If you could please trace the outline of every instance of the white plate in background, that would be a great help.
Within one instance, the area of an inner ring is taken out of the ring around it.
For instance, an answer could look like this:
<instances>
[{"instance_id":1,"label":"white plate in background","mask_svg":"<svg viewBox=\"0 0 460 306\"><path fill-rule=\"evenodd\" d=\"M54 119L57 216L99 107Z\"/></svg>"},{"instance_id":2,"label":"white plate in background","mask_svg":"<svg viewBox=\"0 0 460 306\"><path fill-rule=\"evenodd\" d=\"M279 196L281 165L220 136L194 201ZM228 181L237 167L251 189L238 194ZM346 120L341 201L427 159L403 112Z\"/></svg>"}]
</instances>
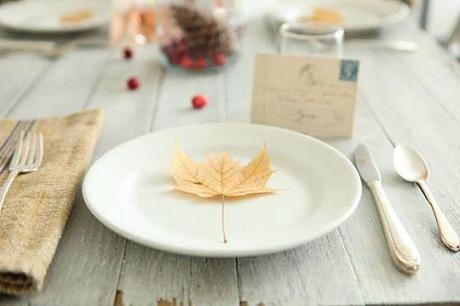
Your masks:
<instances>
[{"instance_id":1,"label":"white plate in background","mask_svg":"<svg viewBox=\"0 0 460 306\"><path fill-rule=\"evenodd\" d=\"M402 2L397 0L321 0L291 1L280 1L270 9L269 17L273 25L277 28L284 22L291 21L297 21L299 18L311 15L314 8L324 8L331 9L340 13L343 17L343 23L339 25L344 28L346 32L355 32L376 30L386 26L398 23L404 20L409 16L410 10L408 6Z\"/></svg>"},{"instance_id":2,"label":"white plate in background","mask_svg":"<svg viewBox=\"0 0 460 306\"><path fill-rule=\"evenodd\" d=\"M0 6L0 25L8 29L19 31L37 33L62 33L83 31L98 28L108 23L110 19L111 2L106 0L80 0L23 0L6 3ZM63 23L59 20L62 15L80 11L88 9L92 13L91 17L78 23Z\"/></svg>"}]
</instances>

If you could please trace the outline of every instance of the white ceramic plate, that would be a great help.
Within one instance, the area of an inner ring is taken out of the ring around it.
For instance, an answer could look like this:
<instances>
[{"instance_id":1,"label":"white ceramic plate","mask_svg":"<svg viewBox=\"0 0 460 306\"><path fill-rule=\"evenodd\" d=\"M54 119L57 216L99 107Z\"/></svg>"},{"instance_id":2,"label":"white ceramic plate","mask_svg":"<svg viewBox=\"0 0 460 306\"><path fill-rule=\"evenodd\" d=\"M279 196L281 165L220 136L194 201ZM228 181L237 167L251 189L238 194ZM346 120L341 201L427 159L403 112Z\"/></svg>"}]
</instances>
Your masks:
<instances>
[{"instance_id":1,"label":"white ceramic plate","mask_svg":"<svg viewBox=\"0 0 460 306\"><path fill-rule=\"evenodd\" d=\"M150 247L181 254L214 257L252 256L280 251L304 244L331 231L348 218L358 205L361 192L361 182L353 165L338 151L322 142L302 134L283 129L259 125L239 124L203 124L160 131L136 138L111 150L96 161L87 173L83 185L83 193L86 204L95 217L112 230L125 237ZM224 245L221 234L221 206L218 198L206 200L174 191L174 183L169 173L171 158L178 141L182 149L195 160L202 160L206 155L226 150L243 163L253 158L265 144L268 149L275 172L268 182L268 186L279 190L275 194L247 197L226 202L225 219L228 242Z\"/></svg>"},{"instance_id":2,"label":"white ceramic plate","mask_svg":"<svg viewBox=\"0 0 460 306\"><path fill-rule=\"evenodd\" d=\"M0 25L11 30L36 33L62 33L83 31L97 28L108 23L110 15L111 2L104 0L100 1L82 0L21 0L0 5ZM93 16L78 23L65 24L60 21L60 17L65 14L77 12L83 10L90 10Z\"/></svg>"},{"instance_id":3,"label":"white ceramic plate","mask_svg":"<svg viewBox=\"0 0 460 306\"><path fill-rule=\"evenodd\" d=\"M269 14L271 21L275 27L279 27L281 23L288 21L296 21L303 16L309 16L316 7L333 9L339 12L344 18L342 26L346 32L355 32L375 30L390 25L398 23L406 19L409 15L410 11L407 5L397 0L310 0L308 1L285 1L273 6Z\"/></svg>"}]
</instances>

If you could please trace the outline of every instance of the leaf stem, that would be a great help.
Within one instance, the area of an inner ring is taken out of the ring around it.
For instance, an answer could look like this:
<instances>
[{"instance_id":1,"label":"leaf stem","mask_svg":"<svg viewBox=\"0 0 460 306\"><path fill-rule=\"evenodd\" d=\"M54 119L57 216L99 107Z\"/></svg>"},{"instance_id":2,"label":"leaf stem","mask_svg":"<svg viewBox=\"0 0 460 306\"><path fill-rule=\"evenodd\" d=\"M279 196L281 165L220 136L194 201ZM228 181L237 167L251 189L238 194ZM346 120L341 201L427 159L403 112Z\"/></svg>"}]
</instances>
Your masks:
<instances>
[{"instance_id":1,"label":"leaf stem","mask_svg":"<svg viewBox=\"0 0 460 306\"><path fill-rule=\"evenodd\" d=\"M225 203L224 196L225 195L221 194L221 227L223 238L223 242L226 243L227 243L227 240L225 228Z\"/></svg>"}]
</instances>

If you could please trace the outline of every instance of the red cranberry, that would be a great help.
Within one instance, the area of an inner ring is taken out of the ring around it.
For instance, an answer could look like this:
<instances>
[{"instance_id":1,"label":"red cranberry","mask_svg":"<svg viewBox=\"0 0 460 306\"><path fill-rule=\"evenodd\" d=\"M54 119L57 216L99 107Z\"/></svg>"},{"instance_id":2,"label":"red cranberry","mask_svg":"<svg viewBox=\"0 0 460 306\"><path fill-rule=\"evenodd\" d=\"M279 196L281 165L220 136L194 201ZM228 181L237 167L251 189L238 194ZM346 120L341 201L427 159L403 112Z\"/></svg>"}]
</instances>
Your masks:
<instances>
[{"instance_id":1,"label":"red cranberry","mask_svg":"<svg viewBox=\"0 0 460 306\"><path fill-rule=\"evenodd\" d=\"M129 90L134 90L138 89L139 85L140 87L140 83L138 79L139 78L133 77L132 77L127 80L127 86Z\"/></svg>"},{"instance_id":2,"label":"red cranberry","mask_svg":"<svg viewBox=\"0 0 460 306\"><path fill-rule=\"evenodd\" d=\"M215 53L213 57L213 63L218 66L222 66L226 64L227 60L227 56L225 54L221 53Z\"/></svg>"},{"instance_id":3,"label":"red cranberry","mask_svg":"<svg viewBox=\"0 0 460 306\"><path fill-rule=\"evenodd\" d=\"M188 56L188 55L186 51L179 50L175 50L170 53L170 62L174 64L182 65L181 63L184 57ZM190 62L189 64L189 59L191 60L191 58L188 59L184 59L184 61L183 65L189 67L187 66L192 66L192 63Z\"/></svg>"},{"instance_id":4,"label":"red cranberry","mask_svg":"<svg viewBox=\"0 0 460 306\"><path fill-rule=\"evenodd\" d=\"M181 63L182 57L185 55L177 54L171 54L169 58L169 60L171 64L175 64L176 65Z\"/></svg>"},{"instance_id":5,"label":"red cranberry","mask_svg":"<svg viewBox=\"0 0 460 306\"><path fill-rule=\"evenodd\" d=\"M197 58L194 62L193 68L194 67L196 69L202 69L206 68L207 64L206 59L202 57L201 58Z\"/></svg>"},{"instance_id":6,"label":"red cranberry","mask_svg":"<svg viewBox=\"0 0 460 306\"><path fill-rule=\"evenodd\" d=\"M127 47L126 46L123 50L123 54L124 58L128 60L132 58L133 56L133 52L131 48Z\"/></svg>"},{"instance_id":7,"label":"red cranberry","mask_svg":"<svg viewBox=\"0 0 460 306\"><path fill-rule=\"evenodd\" d=\"M180 60L180 66L187 69L192 68L194 63L191 57L187 55L184 55Z\"/></svg>"},{"instance_id":8,"label":"red cranberry","mask_svg":"<svg viewBox=\"0 0 460 306\"><path fill-rule=\"evenodd\" d=\"M200 109L206 106L207 102L207 97L204 95L200 94L195 96L192 98L192 104L195 109Z\"/></svg>"}]
</instances>

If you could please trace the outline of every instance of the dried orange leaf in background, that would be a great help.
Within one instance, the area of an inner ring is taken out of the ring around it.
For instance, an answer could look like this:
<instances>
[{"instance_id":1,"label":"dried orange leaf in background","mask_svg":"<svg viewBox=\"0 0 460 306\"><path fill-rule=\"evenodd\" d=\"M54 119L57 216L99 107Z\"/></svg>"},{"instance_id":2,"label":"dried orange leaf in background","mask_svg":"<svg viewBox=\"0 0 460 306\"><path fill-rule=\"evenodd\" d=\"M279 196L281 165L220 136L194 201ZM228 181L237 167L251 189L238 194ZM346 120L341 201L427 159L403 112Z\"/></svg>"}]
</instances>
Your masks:
<instances>
[{"instance_id":1,"label":"dried orange leaf in background","mask_svg":"<svg viewBox=\"0 0 460 306\"><path fill-rule=\"evenodd\" d=\"M176 190L199 196L205 198L220 196L222 205L222 230L224 243L227 241L225 232L224 219L224 197L235 197L255 194L270 193L275 191L265 186L273 171L270 167L270 161L268 153L265 146L256 157L245 166L242 166L236 161L226 152L208 156L204 162L200 163L196 163L191 159L178 147L177 147L172 160L171 173L176 183Z\"/></svg>"}]
</instances>

